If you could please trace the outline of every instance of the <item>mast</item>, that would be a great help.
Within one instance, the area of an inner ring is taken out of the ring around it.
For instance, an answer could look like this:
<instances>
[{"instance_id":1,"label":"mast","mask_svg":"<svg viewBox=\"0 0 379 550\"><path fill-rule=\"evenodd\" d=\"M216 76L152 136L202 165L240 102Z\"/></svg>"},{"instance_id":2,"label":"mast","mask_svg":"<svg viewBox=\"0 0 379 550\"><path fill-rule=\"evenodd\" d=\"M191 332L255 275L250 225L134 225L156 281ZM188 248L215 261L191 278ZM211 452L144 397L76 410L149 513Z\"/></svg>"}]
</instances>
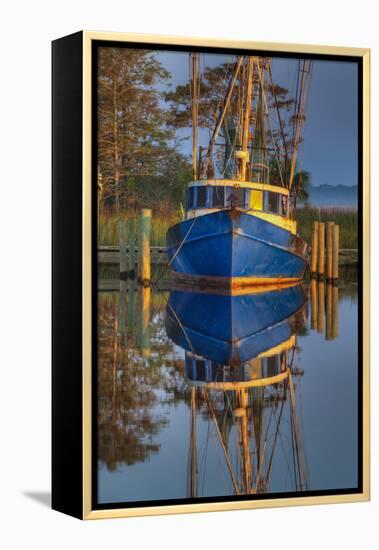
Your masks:
<instances>
[{"instance_id":1,"label":"mast","mask_svg":"<svg viewBox=\"0 0 379 550\"><path fill-rule=\"evenodd\" d=\"M191 104L192 118L192 126L193 130L192 143L192 150L193 172L193 181L197 180L198 162L197 156L198 142L198 119L199 97L199 77L200 73L199 68L199 54L196 52L191 52L190 56L192 60L192 75L191 96L192 100Z\"/></svg>"},{"instance_id":2,"label":"mast","mask_svg":"<svg viewBox=\"0 0 379 550\"><path fill-rule=\"evenodd\" d=\"M191 391L191 406L190 429L190 454L189 459L190 463L188 468L189 478L187 482L188 488L188 492L189 496L193 498L198 496L197 469L197 457L196 434L196 388L192 386Z\"/></svg>"},{"instance_id":3,"label":"mast","mask_svg":"<svg viewBox=\"0 0 379 550\"><path fill-rule=\"evenodd\" d=\"M301 130L304 120L305 105L308 95L312 64L310 60L305 59L301 69L299 64L299 70L298 79L300 76L300 81L297 95L295 103L293 146L293 150L290 175L289 180L289 189L291 190L293 183L297 161L298 149L300 144Z\"/></svg>"},{"instance_id":4,"label":"mast","mask_svg":"<svg viewBox=\"0 0 379 550\"><path fill-rule=\"evenodd\" d=\"M246 181L246 165L248 157L248 145L249 139L250 119L251 111L252 89L253 78L254 62L254 58L250 56L247 59L247 81L246 100L245 107L243 131L242 144L242 150L245 154L245 157L242 161L241 181Z\"/></svg>"}]
</instances>

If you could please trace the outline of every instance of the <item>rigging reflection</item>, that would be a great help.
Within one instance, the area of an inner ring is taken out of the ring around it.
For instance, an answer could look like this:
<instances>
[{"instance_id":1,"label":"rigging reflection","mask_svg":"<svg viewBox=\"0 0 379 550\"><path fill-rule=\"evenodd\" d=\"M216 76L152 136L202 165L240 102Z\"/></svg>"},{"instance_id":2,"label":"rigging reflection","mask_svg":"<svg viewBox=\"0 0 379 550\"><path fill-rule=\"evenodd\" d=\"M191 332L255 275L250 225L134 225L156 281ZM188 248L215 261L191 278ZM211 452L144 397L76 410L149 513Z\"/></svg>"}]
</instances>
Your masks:
<instances>
[{"instance_id":1,"label":"rigging reflection","mask_svg":"<svg viewBox=\"0 0 379 550\"><path fill-rule=\"evenodd\" d=\"M230 295L195 290L175 290L171 292L167 306L165 322L167 334L174 343L185 350L185 374L191 390L190 439L188 462L187 492L189 497L202 496L208 470L204 450L212 443L214 452L220 455L228 473L228 481L232 495L269 493L269 483L275 460L277 460L281 474L287 478L287 491L302 491L310 488L299 423L299 410L296 403L297 380L304 373L296 367L297 336L304 328L307 316L307 297L302 285L289 285L284 287L256 287L253 291ZM200 416L213 426L212 435L208 430L205 444L197 430Z\"/></svg>"}]
</instances>

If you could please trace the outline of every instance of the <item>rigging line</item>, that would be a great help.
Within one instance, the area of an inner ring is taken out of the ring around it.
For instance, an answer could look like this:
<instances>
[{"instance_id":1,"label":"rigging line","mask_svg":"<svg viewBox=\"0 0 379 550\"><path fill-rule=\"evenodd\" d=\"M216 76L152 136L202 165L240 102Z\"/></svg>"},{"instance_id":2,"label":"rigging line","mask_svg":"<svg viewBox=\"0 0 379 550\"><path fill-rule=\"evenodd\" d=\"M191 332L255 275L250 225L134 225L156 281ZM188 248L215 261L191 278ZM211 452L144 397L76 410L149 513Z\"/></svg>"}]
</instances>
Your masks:
<instances>
[{"instance_id":1,"label":"rigging line","mask_svg":"<svg viewBox=\"0 0 379 550\"><path fill-rule=\"evenodd\" d=\"M295 123L296 118L296 114L298 107L298 97L299 89L300 69L300 65L301 61L299 58L298 63L298 67L296 77L296 82L295 99L293 115L294 121ZM295 124L293 124L292 129L292 147L294 146L295 134Z\"/></svg>"},{"instance_id":2,"label":"rigging line","mask_svg":"<svg viewBox=\"0 0 379 550\"><path fill-rule=\"evenodd\" d=\"M183 240L182 241L173 257L171 259L168 263L168 267L170 266L173 261L177 256L185 242L191 231L195 223L197 218L195 216L193 220L193 221Z\"/></svg>"},{"instance_id":3,"label":"rigging line","mask_svg":"<svg viewBox=\"0 0 379 550\"><path fill-rule=\"evenodd\" d=\"M233 411L232 404L230 398L230 397L227 393L226 397L228 404L228 408L225 412L225 418L228 411L230 411L230 413L233 419ZM242 464L243 457L242 456L242 451L240 447L240 445L238 445L236 449L236 460L239 458ZM233 426L237 433L238 433L238 428L236 422L233 422ZM237 455L238 452L238 457Z\"/></svg>"},{"instance_id":4,"label":"rigging line","mask_svg":"<svg viewBox=\"0 0 379 550\"><path fill-rule=\"evenodd\" d=\"M306 487L304 488L308 489L309 487L309 480L310 478L308 465L307 454L305 449L303 445L302 446L302 454L303 458L302 465L303 463L305 481ZM297 398L298 404L300 401L299 408L301 411L302 409L302 398L301 385L300 380L297 385L297 390L298 400ZM304 433L304 427L303 420L302 416L300 416L300 420L298 420L299 428L300 433Z\"/></svg>"},{"instance_id":5,"label":"rigging line","mask_svg":"<svg viewBox=\"0 0 379 550\"><path fill-rule=\"evenodd\" d=\"M202 391L203 395L207 403L213 419L216 430L222 449L224 453L225 459L232 481L236 494L240 494L240 492L230 461L225 445L223 441L222 435L219 428L213 407L209 398L207 394L203 388Z\"/></svg>"},{"instance_id":6,"label":"rigging line","mask_svg":"<svg viewBox=\"0 0 379 550\"><path fill-rule=\"evenodd\" d=\"M271 84L272 93L273 93L278 120L284 148L286 157L286 162L288 162L288 151L284 133L284 128L279 109L277 100L277 96L273 81L273 79L271 67L271 62L269 62L268 67ZM285 172L285 177L287 177L287 175Z\"/></svg>"},{"instance_id":7,"label":"rigging line","mask_svg":"<svg viewBox=\"0 0 379 550\"><path fill-rule=\"evenodd\" d=\"M177 315L175 311L169 302L168 300L167 303L167 307L169 307L175 317L175 318L179 325L191 349L191 352L196 355L195 351L184 327Z\"/></svg>"},{"instance_id":8,"label":"rigging line","mask_svg":"<svg viewBox=\"0 0 379 550\"><path fill-rule=\"evenodd\" d=\"M213 113L211 113L214 118L215 120L216 116L219 111L221 105L222 99L223 96L220 96L218 100L216 108ZM223 82L227 83L227 77L229 72L230 64L229 62L228 62L225 69L223 78ZM210 140L216 124L217 120L214 121L214 127L211 133L211 128L208 128L208 139ZM201 159L198 160L200 160L199 164L201 169Z\"/></svg>"},{"instance_id":9,"label":"rigging line","mask_svg":"<svg viewBox=\"0 0 379 550\"><path fill-rule=\"evenodd\" d=\"M290 463L289 459L287 455L288 451L288 448L290 444L288 438L284 438L283 434L279 431L278 435L285 461L286 461L288 477L289 477L292 483L292 481L293 476L291 470Z\"/></svg>"},{"instance_id":10,"label":"rigging line","mask_svg":"<svg viewBox=\"0 0 379 550\"><path fill-rule=\"evenodd\" d=\"M295 121L296 132L294 138L294 149L293 153L291 170L289 186L292 187L292 181L293 181L297 158L297 154L300 141L300 133L304 120L304 112L308 94L309 89L309 85L311 77L312 63L310 60L304 60L303 65L301 79L298 96L298 106L297 113Z\"/></svg>"},{"instance_id":11,"label":"rigging line","mask_svg":"<svg viewBox=\"0 0 379 550\"><path fill-rule=\"evenodd\" d=\"M308 488L307 474L307 470L303 460L304 453L301 440L298 431L298 425L296 409L296 404L293 384L291 372L289 377L290 383L290 391L293 395L292 399L294 404L294 410L293 414L294 418L294 425L296 441L297 451L297 458L300 475L300 487L303 488L303 484L306 489Z\"/></svg>"},{"instance_id":12,"label":"rigging line","mask_svg":"<svg viewBox=\"0 0 379 550\"><path fill-rule=\"evenodd\" d=\"M271 407L271 413L267 424L266 431L264 439L264 444L259 459L260 466L256 477L256 487L258 487L258 483L260 482L262 475L263 468L264 458L266 452L268 439L269 437L269 431L271 423L273 416L274 407L276 403L278 394L278 388L277 390L274 403ZM263 403L262 406L263 408Z\"/></svg>"},{"instance_id":13,"label":"rigging line","mask_svg":"<svg viewBox=\"0 0 379 550\"><path fill-rule=\"evenodd\" d=\"M274 416L274 408L276 405L278 399L279 389L279 385L276 390L275 398L274 402L271 406L271 412L270 417L267 424L265 437L264 440L263 450L260 457L260 462L259 471L257 472L256 483L257 488L259 482L262 476L264 456L265 456L269 434L270 424L271 426L271 421ZM275 443L274 444L271 455L271 460L274 453L274 449ZM266 484L268 481L268 476L266 471Z\"/></svg>"},{"instance_id":14,"label":"rigging line","mask_svg":"<svg viewBox=\"0 0 379 550\"><path fill-rule=\"evenodd\" d=\"M279 171L279 173L281 181L283 187L285 187L283 179L282 171L281 170L280 161L277 150L276 142L275 142L271 126L270 117L265 94L264 89L263 81L260 69L259 64L257 64L257 69L259 77L261 84L262 92L262 96L264 103L266 113L273 145L276 159Z\"/></svg>"},{"instance_id":15,"label":"rigging line","mask_svg":"<svg viewBox=\"0 0 379 550\"><path fill-rule=\"evenodd\" d=\"M191 225L184 238L180 244L176 252L167 265L163 266L160 271L159 275L153 282L156 286L163 276L164 272L168 269L175 258L176 258L190 233L195 223L197 218L195 216Z\"/></svg>"},{"instance_id":16,"label":"rigging line","mask_svg":"<svg viewBox=\"0 0 379 550\"><path fill-rule=\"evenodd\" d=\"M298 483L297 478L298 480L297 474L296 463L297 463L295 454L294 435L293 414L293 410L291 405L290 407L290 419L291 439L292 460L293 461L294 469L295 488L297 491L298 487Z\"/></svg>"},{"instance_id":17,"label":"rigging line","mask_svg":"<svg viewBox=\"0 0 379 550\"><path fill-rule=\"evenodd\" d=\"M291 401L292 409L292 420L294 431L296 450L296 456L298 468L299 476L300 489L303 489L302 474L304 477L304 468L303 468L300 456L301 452L301 445L299 439L299 435L297 431L297 424L296 405L294 387L292 377L290 372L289 375L289 384Z\"/></svg>"},{"instance_id":18,"label":"rigging line","mask_svg":"<svg viewBox=\"0 0 379 550\"><path fill-rule=\"evenodd\" d=\"M274 454L274 450L276 446L279 430L281 418L283 413L285 400L284 397L282 400L280 414L279 412L279 417L277 421L276 430L275 432L273 444L272 451L267 469L266 475L266 479L268 483L271 470L273 459ZM276 421L276 417L274 416L274 417ZM284 387L286 388L286 384Z\"/></svg>"},{"instance_id":19,"label":"rigging line","mask_svg":"<svg viewBox=\"0 0 379 550\"><path fill-rule=\"evenodd\" d=\"M208 452L209 442L209 438L210 424L208 421L207 433L205 450L204 457L202 462L204 463L202 480L201 487L201 494L204 495L205 484L206 470L206 465Z\"/></svg>"},{"instance_id":20,"label":"rigging line","mask_svg":"<svg viewBox=\"0 0 379 550\"><path fill-rule=\"evenodd\" d=\"M233 76L229 84L229 85L223 108L213 132L207 151L206 157L202 169L202 176L204 177L207 172L208 167L213 147L216 141L228 107L234 90L235 83L237 79L243 60L243 56L240 56L236 64Z\"/></svg>"}]
</instances>

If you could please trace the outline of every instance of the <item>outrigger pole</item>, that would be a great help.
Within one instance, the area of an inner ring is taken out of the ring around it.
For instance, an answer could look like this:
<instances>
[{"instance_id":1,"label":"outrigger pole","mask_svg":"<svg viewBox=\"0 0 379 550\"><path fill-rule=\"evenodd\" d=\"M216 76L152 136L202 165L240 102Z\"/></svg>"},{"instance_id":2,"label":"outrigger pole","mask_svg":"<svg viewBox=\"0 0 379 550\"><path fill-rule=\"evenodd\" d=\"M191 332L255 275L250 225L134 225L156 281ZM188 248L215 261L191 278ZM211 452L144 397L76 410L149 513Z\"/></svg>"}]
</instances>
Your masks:
<instances>
[{"instance_id":1,"label":"outrigger pole","mask_svg":"<svg viewBox=\"0 0 379 550\"><path fill-rule=\"evenodd\" d=\"M231 99L236 81L243 62L243 56L240 56L236 64L232 78L229 84L228 90L224 102L223 107L221 111L214 129L211 137L204 162L202 166L202 171L200 177L204 178L207 172L208 167L212 151L217 139L220 130L228 107Z\"/></svg>"},{"instance_id":2,"label":"outrigger pole","mask_svg":"<svg viewBox=\"0 0 379 550\"><path fill-rule=\"evenodd\" d=\"M311 69L312 65L311 61L304 59L302 69L300 67L300 63L299 61L298 78L300 77L300 83L298 82L297 96L295 103L294 125L293 142L293 152L291 162L291 168L289 182L289 189L291 190L293 183L297 161L297 157L300 140L300 134L302 125L304 121L304 116L305 106L308 94L310 78L311 78ZM301 78L300 76L301 71Z\"/></svg>"},{"instance_id":3,"label":"outrigger pole","mask_svg":"<svg viewBox=\"0 0 379 550\"><path fill-rule=\"evenodd\" d=\"M197 153L198 143L198 119L199 101L200 83L199 58L199 54L195 52L190 53L192 61L192 78L191 95L192 99L191 104L192 117L193 137L192 149L193 167L193 180L196 181L197 179L198 165Z\"/></svg>"}]
</instances>

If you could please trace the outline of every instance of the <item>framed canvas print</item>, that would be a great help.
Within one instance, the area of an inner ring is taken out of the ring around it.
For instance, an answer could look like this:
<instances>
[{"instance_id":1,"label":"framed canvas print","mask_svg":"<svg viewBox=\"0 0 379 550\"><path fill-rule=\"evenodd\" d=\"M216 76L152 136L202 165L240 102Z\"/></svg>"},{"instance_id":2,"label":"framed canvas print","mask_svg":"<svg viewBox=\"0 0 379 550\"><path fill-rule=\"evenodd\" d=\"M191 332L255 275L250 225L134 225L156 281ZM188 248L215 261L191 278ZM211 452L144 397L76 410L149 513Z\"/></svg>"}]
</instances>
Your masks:
<instances>
[{"instance_id":1,"label":"framed canvas print","mask_svg":"<svg viewBox=\"0 0 379 550\"><path fill-rule=\"evenodd\" d=\"M369 50L363 49L89 32L81 32L53 41L53 456L52 485L53 509L84 519L359 501L369 500Z\"/></svg>"}]
</instances>

